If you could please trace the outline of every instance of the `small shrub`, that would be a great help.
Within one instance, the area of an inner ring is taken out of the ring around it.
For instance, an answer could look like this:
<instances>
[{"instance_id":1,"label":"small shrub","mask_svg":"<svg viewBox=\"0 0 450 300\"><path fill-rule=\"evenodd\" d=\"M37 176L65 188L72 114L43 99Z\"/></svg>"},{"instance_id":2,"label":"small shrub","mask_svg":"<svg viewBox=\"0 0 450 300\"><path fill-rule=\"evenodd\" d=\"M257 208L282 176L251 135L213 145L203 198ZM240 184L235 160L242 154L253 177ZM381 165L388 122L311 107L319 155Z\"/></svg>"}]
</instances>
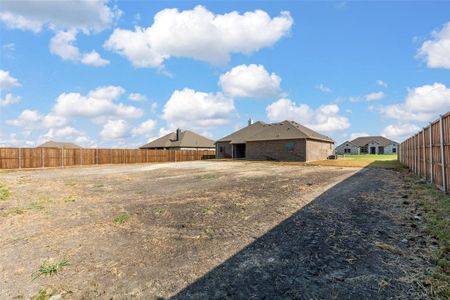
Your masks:
<instances>
[{"instance_id":1,"label":"small shrub","mask_svg":"<svg viewBox=\"0 0 450 300\"><path fill-rule=\"evenodd\" d=\"M154 208L154 213L158 215L164 214L166 211L166 209L164 208L156 208L155 210Z\"/></svg>"},{"instance_id":2,"label":"small shrub","mask_svg":"<svg viewBox=\"0 0 450 300\"><path fill-rule=\"evenodd\" d=\"M113 219L113 222L117 224L123 224L128 221L129 217L127 214L122 214L118 216Z\"/></svg>"},{"instance_id":3,"label":"small shrub","mask_svg":"<svg viewBox=\"0 0 450 300\"><path fill-rule=\"evenodd\" d=\"M11 194L11 193L7 186L6 186L2 184L0 184L0 201L4 201L8 199Z\"/></svg>"},{"instance_id":4,"label":"small shrub","mask_svg":"<svg viewBox=\"0 0 450 300\"><path fill-rule=\"evenodd\" d=\"M53 263L46 260L42 262L42 263L39 269L33 278L37 278L43 275L49 275L49 276L58 274L65 266L69 265L69 261L65 258L64 259L54 262Z\"/></svg>"}]
</instances>

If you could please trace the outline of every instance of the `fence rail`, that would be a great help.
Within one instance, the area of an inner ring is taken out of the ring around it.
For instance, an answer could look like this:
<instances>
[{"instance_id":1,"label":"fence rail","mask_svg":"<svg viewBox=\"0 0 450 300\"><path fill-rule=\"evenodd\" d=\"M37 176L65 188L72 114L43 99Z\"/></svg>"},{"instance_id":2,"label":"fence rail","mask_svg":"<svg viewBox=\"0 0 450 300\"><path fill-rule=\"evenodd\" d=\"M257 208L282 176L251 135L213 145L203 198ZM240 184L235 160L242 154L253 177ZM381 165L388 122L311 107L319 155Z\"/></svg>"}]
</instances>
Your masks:
<instances>
[{"instance_id":1,"label":"fence rail","mask_svg":"<svg viewBox=\"0 0 450 300\"><path fill-rule=\"evenodd\" d=\"M406 140L399 145L399 162L407 166L419 176L433 183L445 192L449 192L450 182L450 112L430 123L430 125Z\"/></svg>"},{"instance_id":2,"label":"fence rail","mask_svg":"<svg viewBox=\"0 0 450 300\"><path fill-rule=\"evenodd\" d=\"M44 168L53 167L83 166L88 165L111 164L125 164L155 162L195 161L196 160L210 159L215 157L215 150L161 150L139 149L73 149L51 148L0 148L0 169Z\"/></svg>"}]
</instances>

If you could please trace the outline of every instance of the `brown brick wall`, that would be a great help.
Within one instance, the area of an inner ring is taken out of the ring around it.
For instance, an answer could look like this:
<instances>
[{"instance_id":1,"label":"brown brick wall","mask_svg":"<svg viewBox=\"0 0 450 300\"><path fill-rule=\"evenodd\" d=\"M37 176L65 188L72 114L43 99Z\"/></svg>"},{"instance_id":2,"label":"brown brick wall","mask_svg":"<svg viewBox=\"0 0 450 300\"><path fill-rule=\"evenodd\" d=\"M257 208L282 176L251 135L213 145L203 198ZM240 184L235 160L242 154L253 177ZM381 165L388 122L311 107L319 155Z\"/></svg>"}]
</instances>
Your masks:
<instances>
[{"instance_id":1,"label":"brown brick wall","mask_svg":"<svg viewBox=\"0 0 450 300\"><path fill-rule=\"evenodd\" d=\"M228 142L218 142L216 147L216 158L231 158L232 156L232 148L230 143ZM225 152L220 152L219 149L219 147L223 147L224 151Z\"/></svg>"},{"instance_id":2,"label":"brown brick wall","mask_svg":"<svg viewBox=\"0 0 450 300\"><path fill-rule=\"evenodd\" d=\"M277 141L254 141L246 143L246 158L252 160L266 160L271 159L283 161L306 161L306 140L279 140ZM294 143L294 150L291 152L286 149L286 143Z\"/></svg>"},{"instance_id":3,"label":"brown brick wall","mask_svg":"<svg viewBox=\"0 0 450 300\"><path fill-rule=\"evenodd\" d=\"M330 143L323 142L319 141L309 140L308 139L306 149L307 147L307 161L322 160L327 159L329 155L333 155L333 149L334 145Z\"/></svg>"}]
</instances>

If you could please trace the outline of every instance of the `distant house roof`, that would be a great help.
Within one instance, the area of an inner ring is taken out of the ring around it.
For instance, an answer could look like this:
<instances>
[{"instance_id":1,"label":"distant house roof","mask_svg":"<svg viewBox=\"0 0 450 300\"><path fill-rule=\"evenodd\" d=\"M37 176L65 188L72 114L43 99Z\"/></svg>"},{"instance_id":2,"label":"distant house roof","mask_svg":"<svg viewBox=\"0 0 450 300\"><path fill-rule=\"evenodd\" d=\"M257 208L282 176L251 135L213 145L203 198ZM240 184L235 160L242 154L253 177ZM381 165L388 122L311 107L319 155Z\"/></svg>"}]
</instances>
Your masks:
<instances>
[{"instance_id":1,"label":"distant house roof","mask_svg":"<svg viewBox=\"0 0 450 300\"><path fill-rule=\"evenodd\" d=\"M280 140L289 139L311 139L334 143L332 139L316 132L304 126L293 121L286 120L282 122L266 124L262 122L257 122L217 141L218 142L223 142L228 141L233 144L240 143L244 143L248 141Z\"/></svg>"},{"instance_id":2,"label":"distant house roof","mask_svg":"<svg viewBox=\"0 0 450 300\"><path fill-rule=\"evenodd\" d=\"M361 147L365 146L372 142L376 143L381 146L386 146L396 142L381 136L367 136L365 137L359 137L351 141L353 144L358 146Z\"/></svg>"},{"instance_id":3,"label":"distant house roof","mask_svg":"<svg viewBox=\"0 0 450 300\"><path fill-rule=\"evenodd\" d=\"M36 147L39 148L65 148L70 149L77 148L83 148L73 143L67 142L60 142L52 141L48 141Z\"/></svg>"},{"instance_id":4,"label":"distant house roof","mask_svg":"<svg viewBox=\"0 0 450 300\"><path fill-rule=\"evenodd\" d=\"M214 148L214 141L188 130L182 132L181 130L179 139L177 141L177 136L176 132L172 132L151 142L140 147L141 149L152 148Z\"/></svg>"},{"instance_id":5,"label":"distant house roof","mask_svg":"<svg viewBox=\"0 0 450 300\"><path fill-rule=\"evenodd\" d=\"M344 145L348 146L347 145L347 144L351 144L352 146L359 147L359 146L355 144L350 141L347 141L343 143L336 148L338 148L343 146Z\"/></svg>"}]
</instances>

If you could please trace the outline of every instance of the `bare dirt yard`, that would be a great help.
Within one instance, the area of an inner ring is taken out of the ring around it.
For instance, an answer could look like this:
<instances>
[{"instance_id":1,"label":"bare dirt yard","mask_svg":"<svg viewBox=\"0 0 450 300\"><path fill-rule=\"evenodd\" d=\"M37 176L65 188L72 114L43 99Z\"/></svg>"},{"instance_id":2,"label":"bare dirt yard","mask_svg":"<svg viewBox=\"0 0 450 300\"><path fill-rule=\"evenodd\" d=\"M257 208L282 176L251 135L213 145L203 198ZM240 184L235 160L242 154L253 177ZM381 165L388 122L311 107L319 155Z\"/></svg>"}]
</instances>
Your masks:
<instances>
[{"instance_id":1,"label":"bare dirt yard","mask_svg":"<svg viewBox=\"0 0 450 300\"><path fill-rule=\"evenodd\" d=\"M0 299L49 299L101 299L210 298L327 299L429 299L427 277L432 263L429 252L433 245L421 232L421 218L411 193L411 184L405 181L403 174L395 170L308 166L263 162L197 161L189 162L3 172L0 176L4 196L0 203Z\"/></svg>"}]
</instances>

